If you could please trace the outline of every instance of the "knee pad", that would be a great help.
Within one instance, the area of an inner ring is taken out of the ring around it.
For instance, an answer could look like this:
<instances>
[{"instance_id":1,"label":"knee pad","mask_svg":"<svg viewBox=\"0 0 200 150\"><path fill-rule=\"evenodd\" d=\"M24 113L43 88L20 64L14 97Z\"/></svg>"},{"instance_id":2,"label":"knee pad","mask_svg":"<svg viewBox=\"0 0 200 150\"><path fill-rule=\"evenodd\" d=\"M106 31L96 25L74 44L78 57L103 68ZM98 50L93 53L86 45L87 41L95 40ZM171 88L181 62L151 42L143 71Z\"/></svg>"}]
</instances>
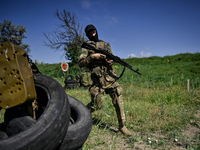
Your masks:
<instances>
[{"instance_id":1,"label":"knee pad","mask_svg":"<svg viewBox=\"0 0 200 150\"><path fill-rule=\"evenodd\" d=\"M122 92L123 90L121 86L119 86L116 88L116 92L118 96L122 95Z\"/></svg>"}]
</instances>

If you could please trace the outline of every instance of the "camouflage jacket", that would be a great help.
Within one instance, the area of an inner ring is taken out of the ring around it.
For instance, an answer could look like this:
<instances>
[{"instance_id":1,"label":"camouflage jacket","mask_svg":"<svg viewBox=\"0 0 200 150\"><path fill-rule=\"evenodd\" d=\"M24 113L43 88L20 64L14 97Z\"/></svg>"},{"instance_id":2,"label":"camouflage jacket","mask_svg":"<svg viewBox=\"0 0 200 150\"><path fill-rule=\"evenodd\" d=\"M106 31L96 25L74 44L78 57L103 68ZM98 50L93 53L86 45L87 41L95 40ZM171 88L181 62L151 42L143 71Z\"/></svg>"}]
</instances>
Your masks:
<instances>
[{"instance_id":1,"label":"camouflage jacket","mask_svg":"<svg viewBox=\"0 0 200 150\"><path fill-rule=\"evenodd\" d=\"M106 61L104 60L95 60L90 57L91 55L91 54L95 53L94 51L83 48L82 47L82 52L79 59L79 65L80 67L93 68L93 65L106 65ZM92 45L98 49L104 49L111 53L112 54L114 53L112 52L110 44L108 42L104 42L103 40L98 41L100 42L88 41L86 42Z\"/></svg>"},{"instance_id":2,"label":"camouflage jacket","mask_svg":"<svg viewBox=\"0 0 200 150\"><path fill-rule=\"evenodd\" d=\"M94 51L83 48L82 47L82 52L80 56L78 64L79 64L79 67L85 67L90 69L92 73L92 74L96 76L95 78L92 78L93 82L95 82L102 83L100 84L104 87L106 87L111 83L115 82L115 78L116 74L113 72L112 67L109 69L108 70L106 60L100 60L92 59L90 55L95 53ZM106 50L112 54L113 54L110 44L107 42L103 42L105 41L101 40L98 42L88 41L86 42L94 46L98 49L102 49ZM96 78L97 77L99 78Z\"/></svg>"}]
</instances>

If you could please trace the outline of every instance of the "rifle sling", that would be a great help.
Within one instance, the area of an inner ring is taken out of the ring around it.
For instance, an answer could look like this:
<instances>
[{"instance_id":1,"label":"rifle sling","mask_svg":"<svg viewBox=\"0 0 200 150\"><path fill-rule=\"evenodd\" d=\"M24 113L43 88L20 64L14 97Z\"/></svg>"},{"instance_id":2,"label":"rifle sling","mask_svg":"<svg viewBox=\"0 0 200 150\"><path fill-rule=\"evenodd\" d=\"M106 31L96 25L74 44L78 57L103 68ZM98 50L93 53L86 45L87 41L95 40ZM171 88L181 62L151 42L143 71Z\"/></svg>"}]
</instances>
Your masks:
<instances>
[{"instance_id":1,"label":"rifle sling","mask_svg":"<svg viewBox=\"0 0 200 150\"><path fill-rule=\"evenodd\" d=\"M120 79L123 75L125 71L125 67L126 69L125 65L124 68L122 72L119 76L120 77L116 77L115 80L116 81Z\"/></svg>"},{"instance_id":2,"label":"rifle sling","mask_svg":"<svg viewBox=\"0 0 200 150\"><path fill-rule=\"evenodd\" d=\"M109 75L114 78L115 78L115 81L119 80L123 75L126 67L125 66L122 72L118 77L111 74ZM106 69L106 71L107 71L107 70Z\"/></svg>"},{"instance_id":3,"label":"rifle sling","mask_svg":"<svg viewBox=\"0 0 200 150\"><path fill-rule=\"evenodd\" d=\"M125 70L125 66L122 72L119 77L114 76L110 75L111 76L116 79L115 80L114 82L113 82L109 85L105 87L100 87L103 89L105 89L113 85L117 80L121 78ZM100 92L100 91L99 90L99 92Z\"/></svg>"}]
</instances>

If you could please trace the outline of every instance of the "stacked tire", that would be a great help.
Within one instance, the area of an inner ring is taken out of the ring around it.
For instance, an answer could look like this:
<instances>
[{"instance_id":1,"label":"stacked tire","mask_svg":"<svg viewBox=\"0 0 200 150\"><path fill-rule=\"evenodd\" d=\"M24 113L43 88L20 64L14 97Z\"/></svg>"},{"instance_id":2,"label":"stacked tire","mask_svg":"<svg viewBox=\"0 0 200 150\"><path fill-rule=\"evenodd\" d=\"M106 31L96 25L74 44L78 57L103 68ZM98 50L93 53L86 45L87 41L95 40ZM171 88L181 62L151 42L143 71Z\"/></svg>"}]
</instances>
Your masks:
<instances>
[{"instance_id":1,"label":"stacked tire","mask_svg":"<svg viewBox=\"0 0 200 150\"><path fill-rule=\"evenodd\" d=\"M67 75L65 78L64 84L65 82L65 88L68 89L73 89L77 87L79 87L78 75L76 78L76 81L73 76L74 75Z\"/></svg>"},{"instance_id":2,"label":"stacked tire","mask_svg":"<svg viewBox=\"0 0 200 150\"><path fill-rule=\"evenodd\" d=\"M72 150L80 149L88 137L92 127L92 118L90 113L88 109L80 101L73 97L66 94L63 88L57 81L50 77L40 74L34 74L35 78L35 82L34 80L37 96L37 103L38 107L36 113L36 119L33 119L33 114L32 103L27 102L24 104L6 110L4 117L4 123L0 123L0 150L28 150L63 150L67 149Z\"/></svg>"}]
</instances>

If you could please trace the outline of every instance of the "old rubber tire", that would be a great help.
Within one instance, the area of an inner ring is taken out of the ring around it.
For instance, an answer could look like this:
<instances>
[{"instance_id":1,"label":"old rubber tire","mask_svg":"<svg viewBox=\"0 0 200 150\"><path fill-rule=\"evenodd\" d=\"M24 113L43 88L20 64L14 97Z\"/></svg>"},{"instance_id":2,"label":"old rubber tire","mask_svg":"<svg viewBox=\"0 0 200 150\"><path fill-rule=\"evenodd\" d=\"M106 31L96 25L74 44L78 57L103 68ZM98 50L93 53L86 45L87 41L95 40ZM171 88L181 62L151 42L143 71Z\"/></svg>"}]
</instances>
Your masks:
<instances>
[{"instance_id":1,"label":"old rubber tire","mask_svg":"<svg viewBox=\"0 0 200 150\"><path fill-rule=\"evenodd\" d=\"M68 89L73 89L77 87L78 87L78 81L73 79L75 78L71 75L67 75L65 78L65 82L64 80L65 84L65 88ZM70 78L71 78L71 79L70 80Z\"/></svg>"},{"instance_id":2,"label":"old rubber tire","mask_svg":"<svg viewBox=\"0 0 200 150\"><path fill-rule=\"evenodd\" d=\"M81 102L75 98L69 95L68 96L69 103L70 105L71 115L71 119L73 120L69 126L67 133L61 144L61 145L59 148L59 150L75 150L80 149L87 139L89 135L92 128L92 118L91 114L86 106Z\"/></svg>"},{"instance_id":3,"label":"old rubber tire","mask_svg":"<svg viewBox=\"0 0 200 150\"><path fill-rule=\"evenodd\" d=\"M63 88L57 81L50 77L40 74L34 74L36 80L34 81L36 89L37 97L37 101L46 105L44 110L40 117L37 119L36 123L29 127L23 131L6 139L0 139L0 149L5 150L37 150L54 150L60 143L66 134L69 125L70 111L68 98ZM7 120L7 118L4 119Z\"/></svg>"},{"instance_id":4,"label":"old rubber tire","mask_svg":"<svg viewBox=\"0 0 200 150\"><path fill-rule=\"evenodd\" d=\"M30 127L36 123L36 120L31 117L32 116L25 115L21 116L17 116L16 115L16 113L18 114L22 111L24 110L17 110L17 108L14 112L13 109L8 110L10 111L6 111L5 115L8 116L15 116L17 117L15 117L9 121L5 121L7 122L5 132L6 130L6 132L9 137L17 134L24 131L26 129Z\"/></svg>"},{"instance_id":5,"label":"old rubber tire","mask_svg":"<svg viewBox=\"0 0 200 150\"><path fill-rule=\"evenodd\" d=\"M9 137L8 136L6 132L5 131L5 123L0 123L0 139L4 139Z\"/></svg>"}]
</instances>

